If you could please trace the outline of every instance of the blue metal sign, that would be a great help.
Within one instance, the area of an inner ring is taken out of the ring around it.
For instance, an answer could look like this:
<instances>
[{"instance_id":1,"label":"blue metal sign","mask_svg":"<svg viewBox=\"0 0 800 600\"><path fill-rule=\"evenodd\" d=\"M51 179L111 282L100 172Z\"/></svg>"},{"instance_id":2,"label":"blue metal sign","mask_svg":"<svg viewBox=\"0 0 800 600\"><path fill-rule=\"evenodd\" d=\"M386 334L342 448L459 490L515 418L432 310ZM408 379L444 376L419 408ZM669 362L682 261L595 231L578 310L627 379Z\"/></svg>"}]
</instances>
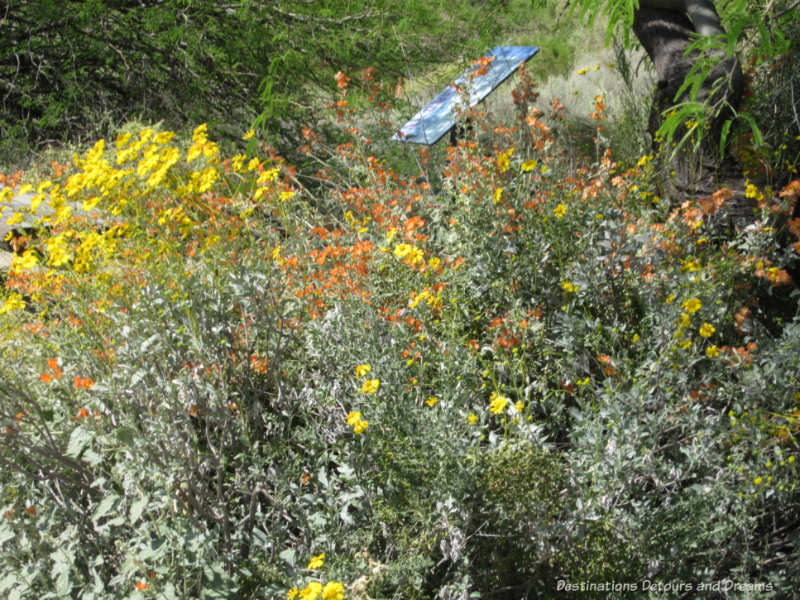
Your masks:
<instances>
[{"instance_id":1,"label":"blue metal sign","mask_svg":"<svg viewBox=\"0 0 800 600\"><path fill-rule=\"evenodd\" d=\"M431 145L435 143L456 124L459 105L463 108L462 97L467 97L470 108L484 99L511 75L527 60L538 52L539 48L534 46L499 46L479 60L468 70L451 84L420 111L393 136L393 140Z\"/></svg>"}]
</instances>

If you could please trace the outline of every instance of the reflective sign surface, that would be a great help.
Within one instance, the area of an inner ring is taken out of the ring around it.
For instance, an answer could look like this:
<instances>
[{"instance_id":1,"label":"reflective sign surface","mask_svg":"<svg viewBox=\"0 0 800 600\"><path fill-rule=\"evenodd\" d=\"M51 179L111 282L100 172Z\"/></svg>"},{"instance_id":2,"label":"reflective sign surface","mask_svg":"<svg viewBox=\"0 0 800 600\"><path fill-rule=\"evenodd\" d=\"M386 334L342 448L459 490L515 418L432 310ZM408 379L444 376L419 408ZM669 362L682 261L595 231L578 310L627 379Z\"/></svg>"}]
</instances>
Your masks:
<instances>
[{"instance_id":1,"label":"reflective sign surface","mask_svg":"<svg viewBox=\"0 0 800 600\"><path fill-rule=\"evenodd\" d=\"M393 140L425 144L434 144L455 125L459 108L466 100L470 107L480 102L520 67L528 59L538 52L538 46L499 46L473 64L473 66L451 84L418 113L393 136Z\"/></svg>"}]
</instances>

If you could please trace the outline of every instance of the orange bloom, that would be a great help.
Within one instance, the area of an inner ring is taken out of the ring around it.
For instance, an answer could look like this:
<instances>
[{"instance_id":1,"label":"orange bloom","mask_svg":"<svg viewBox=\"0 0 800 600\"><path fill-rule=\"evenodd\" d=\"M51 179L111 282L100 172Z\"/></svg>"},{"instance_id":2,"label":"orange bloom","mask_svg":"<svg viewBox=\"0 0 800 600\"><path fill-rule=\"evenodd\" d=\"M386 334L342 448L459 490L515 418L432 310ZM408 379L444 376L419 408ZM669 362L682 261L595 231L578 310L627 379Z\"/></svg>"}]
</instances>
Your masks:
<instances>
[{"instance_id":1,"label":"orange bloom","mask_svg":"<svg viewBox=\"0 0 800 600\"><path fill-rule=\"evenodd\" d=\"M75 375L73 382L75 389L83 389L90 390L94 385L94 381L90 378L83 378Z\"/></svg>"}]
</instances>

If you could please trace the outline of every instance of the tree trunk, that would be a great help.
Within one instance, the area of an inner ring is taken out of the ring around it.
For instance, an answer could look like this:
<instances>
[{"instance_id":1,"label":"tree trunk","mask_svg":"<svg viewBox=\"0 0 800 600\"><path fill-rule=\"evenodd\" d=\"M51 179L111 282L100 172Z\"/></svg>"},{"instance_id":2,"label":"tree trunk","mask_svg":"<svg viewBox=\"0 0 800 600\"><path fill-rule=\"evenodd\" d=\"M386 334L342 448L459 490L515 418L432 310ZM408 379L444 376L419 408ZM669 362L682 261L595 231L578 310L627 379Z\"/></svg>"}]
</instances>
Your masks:
<instances>
[{"instance_id":1,"label":"tree trunk","mask_svg":"<svg viewBox=\"0 0 800 600\"><path fill-rule=\"evenodd\" d=\"M678 103L691 100L688 89L678 98L678 92L697 61L704 58L696 53L687 55L688 46L699 36L725 35L712 0L640 0L640 8L636 11L633 27L635 34L653 62L658 78L658 86L654 95L650 116L649 129L653 137L663 122L665 112ZM675 171L674 182L683 193L700 192L713 185L722 162L717 159L722 125L737 110L742 95L743 77L738 58L719 55L717 64L706 77L694 101L706 102L708 114L706 122L708 129L703 132L704 142L697 151L688 147L682 149L668 166ZM673 140L680 141L687 131L685 123L674 132Z\"/></svg>"}]
</instances>

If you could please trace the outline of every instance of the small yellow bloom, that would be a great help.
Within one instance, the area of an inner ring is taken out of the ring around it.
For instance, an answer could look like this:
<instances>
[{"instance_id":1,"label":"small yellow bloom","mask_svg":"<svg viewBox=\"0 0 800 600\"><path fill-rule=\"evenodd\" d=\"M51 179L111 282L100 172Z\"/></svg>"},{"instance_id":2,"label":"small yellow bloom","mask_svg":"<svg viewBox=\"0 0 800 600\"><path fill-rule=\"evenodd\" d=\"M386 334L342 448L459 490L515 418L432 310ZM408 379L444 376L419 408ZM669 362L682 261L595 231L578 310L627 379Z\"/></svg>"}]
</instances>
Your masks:
<instances>
[{"instance_id":1,"label":"small yellow bloom","mask_svg":"<svg viewBox=\"0 0 800 600\"><path fill-rule=\"evenodd\" d=\"M497 187L494 191L494 204L498 204L501 201L503 192L503 188L502 188Z\"/></svg>"},{"instance_id":2,"label":"small yellow bloom","mask_svg":"<svg viewBox=\"0 0 800 600\"><path fill-rule=\"evenodd\" d=\"M682 313L679 319L678 323L681 328L688 328L691 323L691 319L688 313Z\"/></svg>"},{"instance_id":3,"label":"small yellow bloom","mask_svg":"<svg viewBox=\"0 0 800 600\"><path fill-rule=\"evenodd\" d=\"M753 481L754 485L758 486L759 485L763 482L763 478L760 476L759 476L753 479Z\"/></svg>"},{"instance_id":4,"label":"small yellow bloom","mask_svg":"<svg viewBox=\"0 0 800 600\"><path fill-rule=\"evenodd\" d=\"M174 132L170 131L164 131L159 133L153 137L153 142L157 144L162 145L169 143L174 137Z\"/></svg>"},{"instance_id":5,"label":"small yellow bloom","mask_svg":"<svg viewBox=\"0 0 800 600\"><path fill-rule=\"evenodd\" d=\"M123 134L119 134L116 139L116 149L123 149L130 141L131 137L131 133L125 133Z\"/></svg>"},{"instance_id":6,"label":"small yellow bloom","mask_svg":"<svg viewBox=\"0 0 800 600\"><path fill-rule=\"evenodd\" d=\"M299 592L298 588L295 586L287 592L287 600L293 600L298 596Z\"/></svg>"},{"instance_id":7,"label":"small yellow bloom","mask_svg":"<svg viewBox=\"0 0 800 600\"><path fill-rule=\"evenodd\" d=\"M563 203L559 203L554 209L554 215L558 218L563 218L566 214L567 210L565 205Z\"/></svg>"},{"instance_id":8,"label":"small yellow bloom","mask_svg":"<svg viewBox=\"0 0 800 600\"><path fill-rule=\"evenodd\" d=\"M427 401L426 399L426 404L431 407L435 406L439 399L435 396L430 396Z\"/></svg>"},{"instance_id":9,"label":"small yellow bloom","mask_svg":"<svg viewBox=\"0 0 800 600\"><path fill-rule=\"evenodd\" d=\"M506 172L510 165L510 157L513 153L514 149L513 147L505 152L498 154L497 161L498 170L502 173Z\"/></svg>"},{"instance_id":10,"label":"small yellow bloom","mask_svg":"<svg viewBox=\"0 0 800 600\"><path fill-rule=\"evenodd\" d=\"M362 412L350 412L347 418L347 422L348 426L353 426L357 423L362 419Z\"/></svg>"},{"instance_id":11,"label":"small yellow bloom","mask_svg":"<svg viewBox=\"0 0 800 600\"><path fill-rule=\"evenodd\" d=\"M533 170L537 167L538 163L536 160L530 160L523 162L521 166L521 170L524 172L529 172Z\"/></svg>"},{"instance_id":12,"label":"small yellow bloom","mask_svg":"<svg viewBox=\"0 0 800 600\"><path fill-rule=\"evenodd\" d=\"M371 365L367 364L356 365L355 369L356 377L361 378L371 371Z\"/></svg>"},{"instance_id":13,"label":"small yellow bloom","mask_svg":"<svg viewBox=\"0 0 800 600\"><path fill-rule=\"evenodd\" d=\"M311 581L305 588L299 592L299 597L303 600L316 600L322 590L322 586L321 583L315 581Z\"/></svg>"},{"instance_id":14,"label":"small yellow bloom","mask_svg":"<svg viewBox=\"0 0 800 600\"><path fill-rule=\"evenodd\" d=\"M282 203L291 199L295 196L295 192L292 190L285 190L280 192L279 199Z\"/></svg>"},{"instance_id":15,"label":"small yellow bloom","mask_svg":"<svg viewBox=\"0 0 800 600\"><path fill-rule=\"evenodd\" d=\"M6 222L7 225L12 226L19 223L23 221L24 217L22 213L20 212L15 212Z\"/></svg>"},{"instance_id":16,"label":"small yellow bloom","mask_svg":"<svg viewBox=\"0 0 800 600\"><path fill-rule=\"evenodd\" d=\"M322 567L324 563L325 553L321 553L311 559L307 567L309 569L317 569Z\"/></svg>"},{"instance_id":17,"label":"small yellow bloom","mask_svg":"<svg viewBox=\"0 0 800 600\"><path fill-rule=\"evenodd\" d=\"M365 380L359 391L366 394L372 394L376 393L379 388L380 384L380 380L378 378Z\"/></svg>"},{"instance_id":18,"label":"small yellow bloom","mask_svg":"<svg viewBox=\"0 0 800 600\"><path fill-rule=\"evenodd\" d=\"M337 581L331 581L326 584L323 589L322 594L322 600L344 600L344 588L343 584Z\"/></svg>"},{"instance_id":19,"label":"small yellow bloom","mask_svg":"<svg viewBox=\"0 0 800 600\"><path fill-rule=\"evenodd\" d=\"M491 401L490 406L490 411L494 414L499 414L503 412L510 400L506 397L502 395L495 391L490 397Z\"/></svg>"},{"instance_id":20,"label":"small yellow bloom","mask_svg":"<svg viewBox=\"0 0 800 600\"><path fill-rule=\"evenodd\" d=\"M577 292L579 288L571 282L569 280L565 280L562 284L562 289L569 293L573 293Z\"/></svg>"},{"instance_id":21,"label":"small yellow bloom","mask_svg":"<svg viewBox=\"0 0 800 600\"><path fill-rule=\"evenodd\" d=\"M518 413L521 413L524 409L524 402L520 401L517 401L514 405L515 408Z\"/></svg>"},{"instance_id":22,"label":"small yellow bloom","mask_svg":"<svg viewBox=\"0 0 800 600\"><path fill-rule=\"evenodd\" d=\"M477 421L478 417L475 413L470 413L467 417L469 424L474 425Z\"/></svg>"},{"instance_id":23,"label":"small yellow bloom","mask_svg":"<svg viewBox=\"0 0 800 600\"><path fill-rule=\"evenodd\" d=\"M690 298L684 302L681 306L685 310L690 314L696 313L702 306L702 302L697 298Z\"/></svg>"},{"instance_id":24,"label":"small yellow bloom","mask_svg":"<svg viewBox=\"0 0 800 600\"><path fill-rule=\"evenodd\" d=\"M707 338L711 337L715 331L715 327L709 323L705 323L699 328L699 333L702 337Z\"/></svg>"},{"instance_id":25,"label":"small yellow bloom","mask_svg":"<svg viewBox=\"0 0 800 600\"><path fill-rule=\"evenodd\" d=\"M393 253L398 259L402 259L410 255L414 251L414 247L409 244L398 244L394 246Z\"/></svg>"},{"instance_id":26,"label":"small yellow bloom","mask_svg":"<svg viewBox=\"0 0 800 600\"><path fill-rule=\"evenodd\" d=\"M707 347L705 352L708 357L711 358L717 357L719 354L719 350L717 346L716 345L712 345L708 347Z\"/></svg>"},{"instance_id":27,"label":"small yellow bloom","mask_svg":"<svg viewBox=\"0 0 800 600\"><path fill-rule=\"evenodd\" d=\"M585 67L576 71L576 74L580 76L584 75L589 71L589 67Z\"/></svg>"},{"instance_id":28,"label":"small yellow bloom","mask_svg":"<svg viewBox=\"0 0 800 600\"><path fill-rule=\"evenodd\" d=\"M12 260L11 273L17 273L21 271L30 269L37 265L39 261L36 253L29 249L24 252L21 256L15 254Z\"/></svg>"},{"instance_id":29,"label":"small yellow bloom","mask_svg":"<svg viewBox=\"0 0 800 600\"><path fill-rule=\"evenodd\" d=\"M672 303L675 299L675 294L672 294L672 293L665 299L665 303L668 304Z\"/></svg>"},{"instance_id":30,"label":"small yellow bloom","mask_svg":"<svg viewBox=\"0 0 800 600\"><path fill-rule=\"evenodd\" d=\"M6 299L2 306L0 306L0 315L4 314L11 311L24 309L27 305L20 294L16 292L12 292Z\"/></svg>"},{"instance_id":31,"label":"small yellow bloom","mask_svg":"<svg viewBox=\"0 0 800 600\"><path fill-rule=\"evenodd\" d=\"M354 425L354 432L357 436L361 434L366 430L368 426L368 422L366 420L362 420L360 421Z\"/></svg>"},{"instance_id":32,"label":"small yellow bloom","mask_svg":"<svg viewBox=\"0 0 800 600\"><path fill-rule=\"evenodd\" d=\"M253 129L249 129L242 137L243 140L248 140L252 138L255 134L255 130Z\"/></svg>"},{"instance_id":33,"label":"small yellow bloom","mask_svg":"<svg viewBox=\"0 0 800 600\"><path fill-rule=\"evenodd\" d=\"M193 132L193 136L192 138L195 143L199 141L205 141L207 136L207 124L203 123L195 128Z\"/></svg>"}]
</instances>

